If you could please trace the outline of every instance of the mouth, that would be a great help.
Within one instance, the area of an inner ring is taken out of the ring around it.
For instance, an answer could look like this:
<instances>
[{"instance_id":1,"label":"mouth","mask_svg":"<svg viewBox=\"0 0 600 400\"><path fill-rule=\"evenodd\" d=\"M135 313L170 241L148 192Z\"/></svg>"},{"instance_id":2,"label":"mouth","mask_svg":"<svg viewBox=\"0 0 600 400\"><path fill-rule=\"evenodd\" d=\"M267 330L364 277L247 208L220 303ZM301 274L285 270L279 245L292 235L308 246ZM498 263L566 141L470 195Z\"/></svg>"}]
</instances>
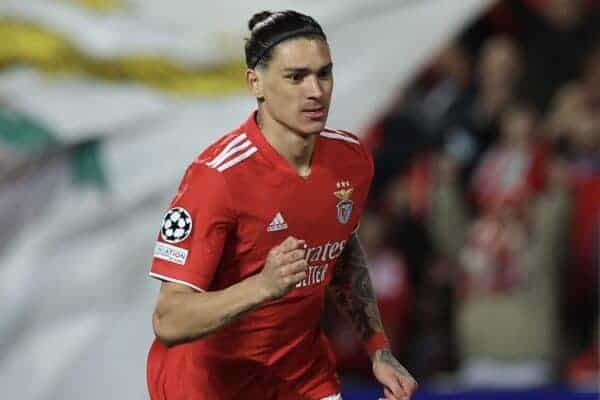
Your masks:
<instances>
[{"instance_id":1,"label":"mouth","mask_svg":"<svg viewBox=\"0 0 600 400\"><path fill-rule=\"evenodd\" d=\"M326 115L326 111L325 107L314 107L312 108L302 109L302 114L308 118L312 120L320 120L324 119Z\"/></svg>"}]
</instances>

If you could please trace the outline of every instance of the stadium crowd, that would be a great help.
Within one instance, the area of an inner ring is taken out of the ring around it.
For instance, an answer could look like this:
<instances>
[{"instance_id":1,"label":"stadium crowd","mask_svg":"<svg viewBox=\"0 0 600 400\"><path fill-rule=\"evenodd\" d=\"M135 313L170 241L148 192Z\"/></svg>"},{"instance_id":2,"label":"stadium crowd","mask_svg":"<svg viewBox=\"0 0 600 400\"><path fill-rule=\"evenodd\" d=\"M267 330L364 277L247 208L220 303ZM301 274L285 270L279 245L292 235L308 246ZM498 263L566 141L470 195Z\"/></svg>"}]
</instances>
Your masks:
<instances>
[{"instance_id":1,"label":"stadium crowd","mask_svg":"<svg viewBox=\"0 0 600 400\"><path fill-rule=\"evenodd\" d=\"M370 259L371 273L386 328L397 354L421 382L442 384L448 381L469 387L531 387L562 381L579 387L595 386L599 378L598 304L600 217L600 2L593 0L501 0L437 54L409 85L401 88L392 104L363 135L375 158L376 170L369 208L359 230ZM343 371L355 377L369 376L369 364L342 318L330 309L326 322Z\"/></svg>"}]
</instances>

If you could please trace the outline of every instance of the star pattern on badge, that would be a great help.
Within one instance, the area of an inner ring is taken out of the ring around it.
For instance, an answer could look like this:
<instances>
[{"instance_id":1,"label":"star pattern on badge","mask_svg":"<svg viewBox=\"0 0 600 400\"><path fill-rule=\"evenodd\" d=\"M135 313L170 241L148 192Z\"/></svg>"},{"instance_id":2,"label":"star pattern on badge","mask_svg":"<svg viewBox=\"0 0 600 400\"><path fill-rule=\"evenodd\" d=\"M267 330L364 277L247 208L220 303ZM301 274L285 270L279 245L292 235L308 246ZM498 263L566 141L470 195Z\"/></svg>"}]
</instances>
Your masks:
<instances>
[{"instance_id":1,"label":"star pattern on badge","mask_svg":"<svg viewBox=\"0 0 600 400\"><path fill-rule=\"evenodd\" d=\"M161 228L161 236L167 243L178 243L183 241L188 238L192 230L192 219L190 213L185 209L181 207L176 207L170 209L165 215Z\"/></svg>"}]
</instances>

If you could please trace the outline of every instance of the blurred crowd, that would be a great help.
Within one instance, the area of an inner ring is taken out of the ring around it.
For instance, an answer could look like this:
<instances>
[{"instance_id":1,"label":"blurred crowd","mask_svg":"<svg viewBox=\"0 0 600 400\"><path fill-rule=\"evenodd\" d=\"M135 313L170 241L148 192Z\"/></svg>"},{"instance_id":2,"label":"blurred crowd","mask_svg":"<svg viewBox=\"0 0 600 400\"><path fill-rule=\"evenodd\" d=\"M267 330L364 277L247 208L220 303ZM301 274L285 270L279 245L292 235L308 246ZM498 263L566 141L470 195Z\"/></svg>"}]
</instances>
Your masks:
<instances>
[{"instance_id":1,"label":"blurred crowd","mask_svg":"<svg viewBox=\"0 0 600 400\"><path fill-rule=\"evenodd\" d=\"M396 353L421 382L493 387L539 386L559 381L582 387L596 386L599 379L598 309L600 221L600 1L591 0L502 0L438 53L409 85L401 88L390 106L363 136L374 155L376 170L369 209L362 220L360 234L370 260L371 274L387 331ZM340 370L355 376L368 376L370 367L350 328L333 309L326 320L338 356Z\"/></svg>"}]
</instances>

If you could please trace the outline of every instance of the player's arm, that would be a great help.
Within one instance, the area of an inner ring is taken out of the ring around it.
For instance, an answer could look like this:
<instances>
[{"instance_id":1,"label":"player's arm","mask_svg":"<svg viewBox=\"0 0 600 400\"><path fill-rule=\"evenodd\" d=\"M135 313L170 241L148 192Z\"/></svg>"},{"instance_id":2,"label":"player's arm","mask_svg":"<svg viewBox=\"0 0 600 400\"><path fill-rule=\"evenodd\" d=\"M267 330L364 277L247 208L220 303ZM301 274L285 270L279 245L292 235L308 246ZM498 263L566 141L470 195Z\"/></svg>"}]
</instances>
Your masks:
<instances>
[{"instance_id":1,"label":"player's arm","mask_svg":"<svg viewBox=\"0 0 600 400\"><path fill-rule=\"evenodd\" d=\"M217 291L198 292L191 288L177 283L163 282L153 316L153 328L158 339L167 346L188 342L218 330L253 309L270 300L283 296L294 288L296 284L307 277L306 272L307 264L304 258L304 241L289 237L281 244L273 248L268 255L265 266L261 272L223 290Z\"/></svg>"},{"instance_id":2,"label":"player's arm","mask_svg":"<svg viewBox=\"0 0 600 400\"><path fill-rule=\"evenodd\" d=\"M354 328L369 351L373 364L373 370L376 377L385 387L386 398L393 399L407 399L417 387L416 382L408 372L396 359L392 354L386 339L367 265L366 257L356 233L353 232L334 270L334 275L328 291L339 310L349 318Z\"/></svg>"}]
</instances>

